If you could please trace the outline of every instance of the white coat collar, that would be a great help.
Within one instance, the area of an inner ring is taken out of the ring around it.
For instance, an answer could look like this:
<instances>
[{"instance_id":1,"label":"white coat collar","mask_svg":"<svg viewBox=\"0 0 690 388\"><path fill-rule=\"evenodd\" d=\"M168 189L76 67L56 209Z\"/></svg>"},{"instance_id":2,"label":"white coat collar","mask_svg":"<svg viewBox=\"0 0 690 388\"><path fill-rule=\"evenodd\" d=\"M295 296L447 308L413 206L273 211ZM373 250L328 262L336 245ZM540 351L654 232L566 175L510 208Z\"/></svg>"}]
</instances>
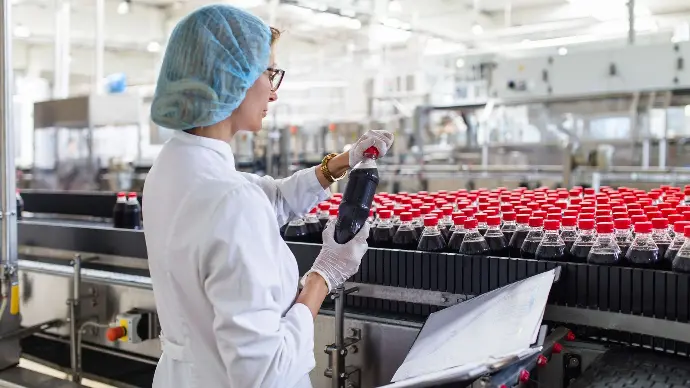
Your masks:
<instances>
[{"instance_id":1,"label":"white coat collar","mask_svg":"<svg viewBox=\"0 0 690 388\"><path fill-rule=\"evenodd\" d=\"M198 146L206 148L216 152L234 169L235 167L234 156L232 152L231 146L227 143L220 140L190 134L184 131L175 131L174 138L187 144L194 146Z\"/></svg>"}]
</instances>

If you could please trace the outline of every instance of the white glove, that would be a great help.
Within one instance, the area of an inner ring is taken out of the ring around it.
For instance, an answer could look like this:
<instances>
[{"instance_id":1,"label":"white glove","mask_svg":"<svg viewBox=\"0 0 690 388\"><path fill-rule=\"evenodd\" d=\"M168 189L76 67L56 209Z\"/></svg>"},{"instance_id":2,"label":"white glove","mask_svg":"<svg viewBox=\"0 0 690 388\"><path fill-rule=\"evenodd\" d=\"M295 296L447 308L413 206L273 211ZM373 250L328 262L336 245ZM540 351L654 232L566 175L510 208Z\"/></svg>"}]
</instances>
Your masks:
<instances>
[{"instance_id":1,"label":"white glove","mask_svg":"<svg viewBox=\"0 0 690 388\"><path fill-rule=\"evenodd\" d=\"M373 146L379 151L379 157L383 157L393 144L394 137L391 132L380 130L369 130L356 141L349 151L349 163L350 167L353 167L364 159L363 152Z\"/></svg>"},{"instance_id":2,"label":"white glove","mask_svg":"<svg viewBox=\"0 0 690 388\"><path fill-rule=\"evenodd\" d=\"M329 222L322 234L323 240L323 246L312 267L304 276L302 279L303 286L306 278L310 273L315 272L321 275L325 280L330 291L341 285L358 271L363 256L366 252L368 248L367 240L370 227L367 221L354 238L345 244L340 244L334 241L335 222Z\"/></svg>"}]
</instances>

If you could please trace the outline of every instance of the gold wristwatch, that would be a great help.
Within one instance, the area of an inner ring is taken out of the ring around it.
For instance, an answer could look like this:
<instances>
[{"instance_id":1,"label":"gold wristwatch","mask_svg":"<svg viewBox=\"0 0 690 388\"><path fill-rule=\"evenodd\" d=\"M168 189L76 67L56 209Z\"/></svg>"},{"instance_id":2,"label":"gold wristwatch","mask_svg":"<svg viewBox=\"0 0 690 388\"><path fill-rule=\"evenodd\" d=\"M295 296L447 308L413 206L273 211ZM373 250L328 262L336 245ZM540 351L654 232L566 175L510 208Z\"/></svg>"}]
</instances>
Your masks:
<instances>
[{"instance_id":1,"label":"gold wristwatch","mask_svg":"<svg viewBox=\"0 0 690 388\"><path fill-rule=\"evenodd\" d=\"M320 169L326 179L331 183L333 183L342 179L346 176L347 172L344 172L340 177L334 177L328 168L328 162L332 159L338 155L335 153L330 153L324 157L320 165Z\"/></svg>"}]
</instances>

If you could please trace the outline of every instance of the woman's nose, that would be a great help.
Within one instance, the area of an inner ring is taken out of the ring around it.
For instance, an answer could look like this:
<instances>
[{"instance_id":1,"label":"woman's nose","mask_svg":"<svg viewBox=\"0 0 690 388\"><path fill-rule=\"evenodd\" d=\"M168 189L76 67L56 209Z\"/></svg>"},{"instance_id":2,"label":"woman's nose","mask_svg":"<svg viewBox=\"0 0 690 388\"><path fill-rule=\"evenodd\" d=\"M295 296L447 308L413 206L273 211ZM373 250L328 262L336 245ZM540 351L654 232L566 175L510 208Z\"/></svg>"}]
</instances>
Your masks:
<instances>
[{"instance_id":1,"label":"woman's nose","mask_svg":"<svg viewBox=\"0 0 690 388\"><path fill-rule=\"evenodd\" d=\"M277 95L276 91L271 91L270 95L269 96L269 102L273 102L277 100L278 99L278 95Z\"/></svg>"}]
</instances>

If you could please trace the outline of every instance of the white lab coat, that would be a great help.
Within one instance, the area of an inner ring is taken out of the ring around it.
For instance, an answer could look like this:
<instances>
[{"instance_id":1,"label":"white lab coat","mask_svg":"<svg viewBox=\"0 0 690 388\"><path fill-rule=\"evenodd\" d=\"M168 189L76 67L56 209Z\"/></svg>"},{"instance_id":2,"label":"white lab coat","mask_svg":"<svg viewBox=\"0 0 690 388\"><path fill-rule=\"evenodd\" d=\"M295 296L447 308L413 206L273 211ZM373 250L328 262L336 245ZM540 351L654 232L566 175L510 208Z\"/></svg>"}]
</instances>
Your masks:
<instances>
[{"instance_id":1,"label":"white lab coat","mask_svg":"<svg viewBox=\"0 0 690 388\"><path fill-rule=\"evenodd\" d=\"M190 388L311 387L308 374L315 366L313 343L314 329L312 314L304 304L295 304L299 274L295 258L280 236L278 227L296 216L301 216L330 194L320 186L313 168L300 171L288 178L276 180L236 171L231 147L224 142L180 132L164 145L146 180L143 193L143 212L148 259L156 305L162 329L161 342L163 353L157 367L153 384L155 388Z\"/></svg>"}]
</instances>

